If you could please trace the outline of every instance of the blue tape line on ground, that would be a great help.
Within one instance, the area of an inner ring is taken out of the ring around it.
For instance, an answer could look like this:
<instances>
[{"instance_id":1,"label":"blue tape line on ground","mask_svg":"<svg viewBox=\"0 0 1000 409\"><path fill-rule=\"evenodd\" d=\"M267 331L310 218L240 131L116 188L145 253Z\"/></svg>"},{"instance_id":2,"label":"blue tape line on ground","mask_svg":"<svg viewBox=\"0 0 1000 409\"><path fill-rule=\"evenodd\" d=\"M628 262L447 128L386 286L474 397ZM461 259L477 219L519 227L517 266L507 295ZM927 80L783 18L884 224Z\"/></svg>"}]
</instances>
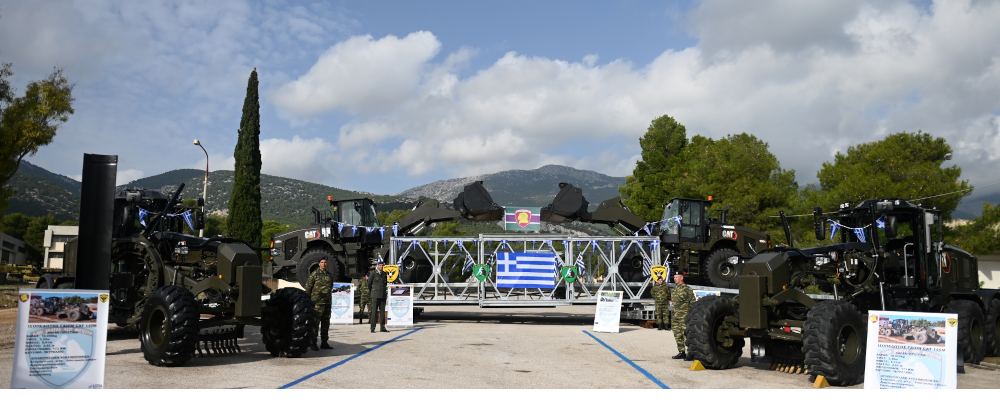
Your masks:
<instances>
[{"instance_id":1,"label":"blue tape line on ground","mask_svg":"<svg viewBox=\"0 0 1000 409\"><path fill-rule=\"evenodd\" d=\"M626 357L622 354L599 339L592 334L585 330L581 332L583 332L592 338L611 351L620 358L629 364L652 381L659 386L664 389L670 389L670 388L647 371L642 368Z\"/></svg>"},{"instance_id":2,"label":"blue tape line on ground","mask_svg":"<svg viewBox=\"0 0 1000 409\"><path fill-rule=\"evenodd\" d=\"M332 369L344 364L349 361L373 351L383 346L423 329L424 328L418 328L411 331L384 342L374 347L361 352L320 370L278 388L279 389L286 389L324 372Z\"/></svg>"}]
</instances>

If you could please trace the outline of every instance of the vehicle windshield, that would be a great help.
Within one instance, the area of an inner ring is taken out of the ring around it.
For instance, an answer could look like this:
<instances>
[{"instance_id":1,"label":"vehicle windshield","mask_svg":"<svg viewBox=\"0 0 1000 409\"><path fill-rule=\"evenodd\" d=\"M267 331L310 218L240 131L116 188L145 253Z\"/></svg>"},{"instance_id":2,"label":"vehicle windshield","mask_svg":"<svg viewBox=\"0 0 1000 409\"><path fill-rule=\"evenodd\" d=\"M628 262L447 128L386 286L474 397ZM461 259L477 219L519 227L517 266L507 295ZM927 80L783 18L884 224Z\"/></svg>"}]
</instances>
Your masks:
<instances>
[{"instance_id":1,"label":"vehicle windshield","mask_svg":"<svg viewBox=\"0 0 1000 409\"><path fill-rule=\"evenodd\" d=\"M678 212L680 205L679 200L675 199L667 203L662 216L661 221L663 221L663 225L661 227L662 231L668 234L679 234L679 225L675 217L678 216Z\"/></svg>"},{"instance_id":2,"label":"vehicle windshield","mask_svg":"<svg viewBox=\"0 0 1000 409\"><path fill-rule=\"evenodd\" d=\"M378 223L373 205L366 200L359 200L357 201L341 203L339 210L340 222L351 225L369 227L379 227Z\"/></svg>"}]
</instances>

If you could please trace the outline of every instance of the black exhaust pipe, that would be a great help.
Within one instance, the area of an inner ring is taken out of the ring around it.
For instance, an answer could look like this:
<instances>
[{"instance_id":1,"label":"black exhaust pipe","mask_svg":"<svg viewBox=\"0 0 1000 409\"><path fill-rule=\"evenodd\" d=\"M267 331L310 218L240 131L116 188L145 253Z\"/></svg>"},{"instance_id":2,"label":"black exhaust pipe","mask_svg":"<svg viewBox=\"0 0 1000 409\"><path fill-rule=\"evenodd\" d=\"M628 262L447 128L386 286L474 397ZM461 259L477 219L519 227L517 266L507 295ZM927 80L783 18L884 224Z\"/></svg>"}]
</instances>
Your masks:
<instances>
[{"instance_id":1,"label":"black exhaust pipe","mask_svg":"<svg viewBox=\"0 0 1000 409\"><path fill-rule=\"evenodd\" d=\"M75 287L78 289L109 290L114 195L116 187L117 155L84 154L82 178L77 261L77 272Z\"/></svg>"}]
</instances>

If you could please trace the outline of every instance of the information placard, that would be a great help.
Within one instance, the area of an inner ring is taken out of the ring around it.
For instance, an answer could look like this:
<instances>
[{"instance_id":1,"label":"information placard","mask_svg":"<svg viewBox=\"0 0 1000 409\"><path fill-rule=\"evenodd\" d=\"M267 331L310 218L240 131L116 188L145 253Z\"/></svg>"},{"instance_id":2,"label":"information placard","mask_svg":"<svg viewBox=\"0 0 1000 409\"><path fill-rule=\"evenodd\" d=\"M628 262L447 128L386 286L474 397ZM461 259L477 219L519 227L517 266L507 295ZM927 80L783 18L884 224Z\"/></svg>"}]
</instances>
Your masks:
<instances>
[{"instance_id":1,"label":"information placard","mask_svg":"<svg viewBox=\"0 0 1000 409\"><path fill-rule=\"evenodd\" d=\"M412 296L413 290L412 286L389 285L389 294L386 305L387 313L387 327L409 327L413 325L413 303Z\"/></svg>"},{"instance_id":2,"label":"information placard","mask_svg":"<svg viewBox=\"0 0 1000 409\"><path fill-rule=\"evenodd\" d=\"M108 291L75 290L23 289L19 292L14 360L11 389L104 389L105 360L109 297Z\"/></svg>"},{"instance_id":3,"label":"information placard","mask_svg":"<svg viewBox=\"0 0 1000 409\"><path fill-rule=\"evenodd\" d=\"M696 290L695 292L694 290L695 296L695 301L696 301L706 296L713 296L711 295L717 296L721 295L721 291L714 291Z\"/></svg>"},{"instance_id":4,"label":"information placard","mask_svg":"<svg viewBox=\"0 0 1000 409\"><path fill-rule=\"evenodd\" d=\"M957 385L956 380L957 366L958 314L902 312L888 311L869 311L865 381L865 389L955 389Z\"/></svg>"},{"instance_id":5,"label":"information placard","mask_svg":"<svg viewBox=\"0 0 1000 409\"><path fill-rule=\"evenodd\" d=\"M349 325L353 324L353 312L354 286L347 283L338 283L333 285L332 290L331 313L330 324L344 324Z\"/></svg>"},{"instance_id":6,"label":"information placard","mask_svg":"<svg viewBox=\"0 0 1000 409\"><path fill-rule=\"evenodd\" d=\"M598 300L596 308L593 332L609 332L618 333L623 295L623 291L603 291L598 293Z\"/></svg>"}]
</instances>

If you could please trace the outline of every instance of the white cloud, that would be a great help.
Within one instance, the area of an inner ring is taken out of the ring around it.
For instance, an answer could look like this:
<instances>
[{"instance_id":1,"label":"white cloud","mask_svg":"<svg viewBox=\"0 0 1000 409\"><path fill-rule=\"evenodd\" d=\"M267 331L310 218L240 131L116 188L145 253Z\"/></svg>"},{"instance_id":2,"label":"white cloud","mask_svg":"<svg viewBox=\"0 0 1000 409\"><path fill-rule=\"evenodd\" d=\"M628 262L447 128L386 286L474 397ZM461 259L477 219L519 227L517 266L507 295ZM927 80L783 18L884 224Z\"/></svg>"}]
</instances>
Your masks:
<instances>
[{"instance_id":1,"label":"white cloud","mask_svg":"<svg viewBox=\"0 0 1000 409\"><path fill-rule=\"evenodd\" d=\"M420 80L424 64L439 52L441 45L431 33L422 31L412 33L401 39L391 35L375 41L371 36L353 37L328 49L305 75L290 83L284 85L275 92L272 99L276 105L299 116L306 117L334 109L344 109L355 112L379 111L384 105L393 105L412 95Z\"/></svg>"},{"instance_id":2,"label":"white cloud","mask_svg":"<svg viewBox=\"0 0 1000 409\"><path fill-rule=\"evenodd\" d=\"M828 2L816 6L777 1L751 6L729 7L730 3L704 2L692 15L691 29L701 37L698 46L682 50L668 50L643 68L619 59L601 64L594 55L572 62L508 53L489 67L463 77L447 61L469 58L452 54L440 64L431 59L441 46L430 33L418 32L404 38L354 38L331 48L305 76L283 87L285 95L310 96L276 101L304 117L337 110L360 113L340 129L336 145L348 156L381 149L393 159L383 172L405 171L412 175L442 172L451 177L512 168L531 168L552 162L615 174L629 173L639 150L637 141L653 118L667 113L686 125L689 133L716 138L747 131L766 141L785 167L797 169L800 181L812 182L821 163L851 145L881 139L889 133L922 130L947 139L956 151L956 162L975 183L984 183L999 156L997 117L1000 110L1000 41L1000 3L942 2L924 10L906 2ZM358 78L319 74L368 66L372 60L366 50L400 43L419 35L422 53L394 56L386 63L409 71L363 76ZM359 84L368 84L324 99L307 92L305 85L321 80L319 89L344 89ZM583 153L573 145L582 139L592 140L595 152ZM398 85L390 92L372 78L386 78Z\"/></svg>"},{"instance_id":3,"label":"white cloud","mask_svg":"<svg viewBox=\"0 0 1000 409\"><path fill-rule=\"evenodd\" d=\"M127 170L118 169L116 177L116 185L122 185L127 184L135 181L144 177L144 172L140 170L134 169L125 169Z\"/></svg>"}]
</instances>

